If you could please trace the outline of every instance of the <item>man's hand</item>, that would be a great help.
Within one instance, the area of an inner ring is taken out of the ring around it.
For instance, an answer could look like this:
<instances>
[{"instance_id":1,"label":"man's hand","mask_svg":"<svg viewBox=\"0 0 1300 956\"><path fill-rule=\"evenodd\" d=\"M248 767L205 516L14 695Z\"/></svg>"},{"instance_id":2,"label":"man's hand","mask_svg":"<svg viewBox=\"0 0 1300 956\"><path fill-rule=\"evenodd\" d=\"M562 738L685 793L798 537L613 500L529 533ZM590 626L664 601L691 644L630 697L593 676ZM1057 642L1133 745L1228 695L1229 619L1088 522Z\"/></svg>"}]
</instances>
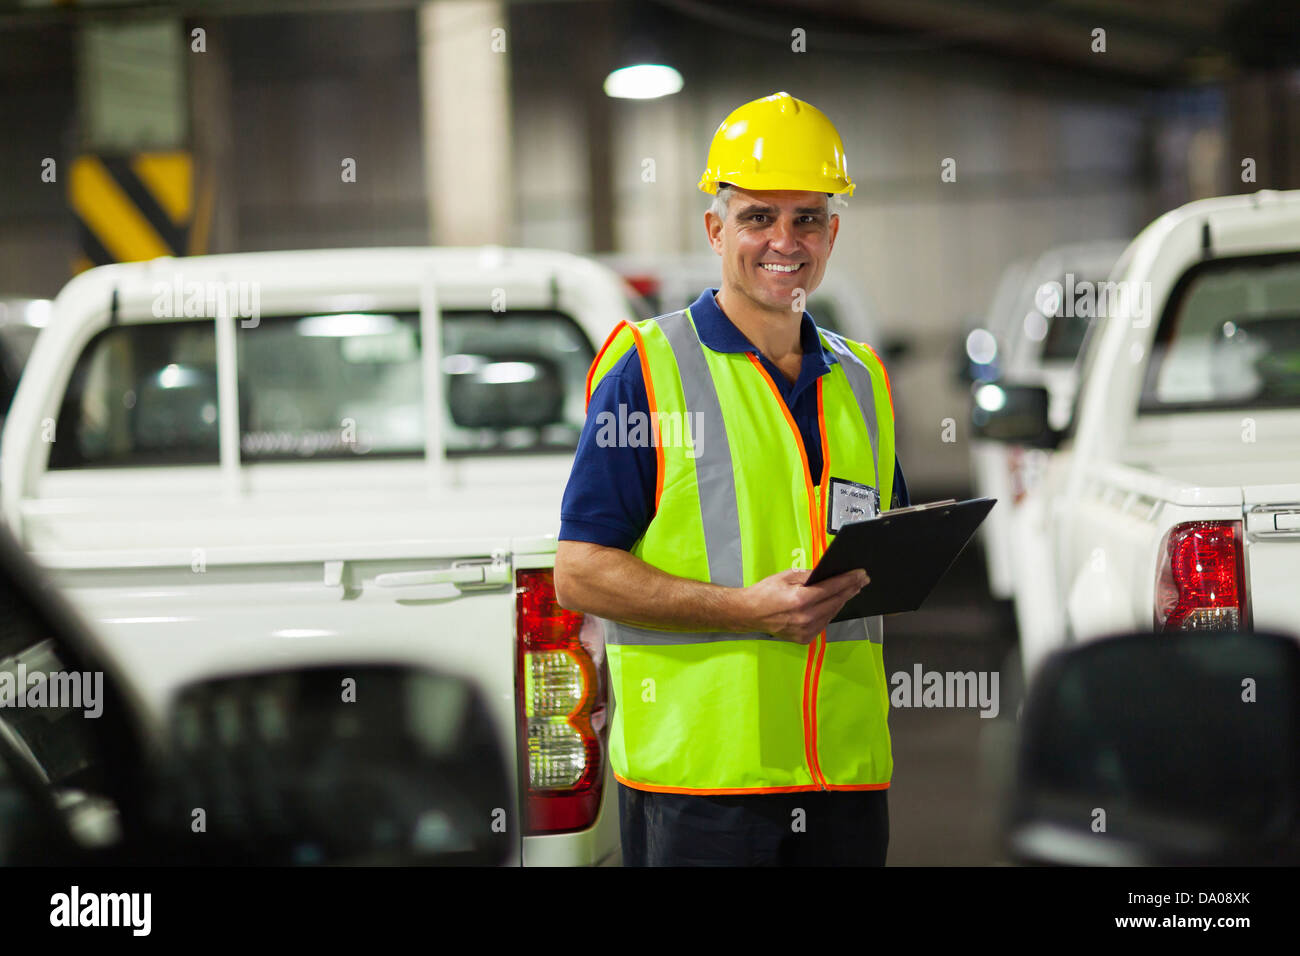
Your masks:
<instances>
[{"instance_id":1,"label":"man's hand","mask_svg":"<svg viewBox=\"0 0 1300 956\"><path fill-rule=\"evenodd\" d=\"M650 565L624 550L564 539L557 546L554 579L558 603L568 609L645 626L680 627L703 631L760 632L806 644L815 638L853 595L870 580L864 571L849 572L811 586L803 586L811 571L805 570L778 572L746 588L731 588L674 576Z\"/></svg>"},{"instance_id":2,"label":"man's hand","mask_svg":"<svg viewBox=\"0 0 1300 956\"><path fill-rule=\"evenodd\" d=\"M774 574L743 590L743 599L749 607L754 630L806 644L815 639L847 602L869 582L869 577L863 569L847 572L810 586L804 586L811 570L791 570Z\"/></svg>"}]
</instances>

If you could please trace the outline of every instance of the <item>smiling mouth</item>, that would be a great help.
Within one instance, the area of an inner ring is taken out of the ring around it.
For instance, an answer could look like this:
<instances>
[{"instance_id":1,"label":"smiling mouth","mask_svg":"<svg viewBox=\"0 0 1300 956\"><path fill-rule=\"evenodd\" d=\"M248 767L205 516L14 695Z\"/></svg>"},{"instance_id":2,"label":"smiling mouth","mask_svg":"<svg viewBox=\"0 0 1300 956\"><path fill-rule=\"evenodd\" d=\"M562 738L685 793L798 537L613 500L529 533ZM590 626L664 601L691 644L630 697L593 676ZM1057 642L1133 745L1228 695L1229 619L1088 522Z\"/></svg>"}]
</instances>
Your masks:
<instances>
[{"instance_id":1,"label":"smiling mouth","mask_svg":"<svg viewBox=\"0 0 1300 956\"><path fill-rule=\"evenodd\" d=\"M801 269L804 263L792 264L788 265L759 263L760 267L765 271L780 274L790 274L796 272Z\"/></svg>"}]
</instances>

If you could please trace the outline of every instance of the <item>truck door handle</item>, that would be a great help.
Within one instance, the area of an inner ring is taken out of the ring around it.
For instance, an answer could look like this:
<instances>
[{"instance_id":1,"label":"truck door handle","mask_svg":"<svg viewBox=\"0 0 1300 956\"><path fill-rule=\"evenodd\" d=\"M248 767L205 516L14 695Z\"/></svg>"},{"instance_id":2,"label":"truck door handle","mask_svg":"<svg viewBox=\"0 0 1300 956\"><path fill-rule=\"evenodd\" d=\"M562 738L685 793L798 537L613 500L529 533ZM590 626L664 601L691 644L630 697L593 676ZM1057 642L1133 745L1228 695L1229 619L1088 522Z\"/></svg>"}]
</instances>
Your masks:
<instances>
[{"instance_id":1,"label":"truck door handle","mask_svg":"<svg viewBox=\"0 0 1300 956\"><path fill-rule=\"evenodd\" d=\"M1261 510L1251 512L1246 515L1246 525L1247 531L1256 534L1294 534L1300 532L1300 511L1291 510L1265 511Z\"/></svg>"},{"instance_id":2,"label":"truck door handle","mask_svg":"<svg viewBox=\"0 0 1300 956\"><path fill-rule=\"evenodd\" d=\"M398 588L424 586L436 584L482 584L485 580L485 566L480 566L458 567L427 571L389 572L377 575L374 579L375 586L387 588Z\"/></svg>"},{"instance_id":3,"label":"truck door handle","mask_svg":"<svg viewBox=\"0 0 1300 956\"><path fill-rule=\"evenodd\" d=\"M511 564L501 558L487 561L457 561L447 568L416 571L390 572L377 575L374 579L375 586L385 588L408 588L450 584L457 588L492 588L509 584L511 580Z\"/></svg>"}]
</instances>

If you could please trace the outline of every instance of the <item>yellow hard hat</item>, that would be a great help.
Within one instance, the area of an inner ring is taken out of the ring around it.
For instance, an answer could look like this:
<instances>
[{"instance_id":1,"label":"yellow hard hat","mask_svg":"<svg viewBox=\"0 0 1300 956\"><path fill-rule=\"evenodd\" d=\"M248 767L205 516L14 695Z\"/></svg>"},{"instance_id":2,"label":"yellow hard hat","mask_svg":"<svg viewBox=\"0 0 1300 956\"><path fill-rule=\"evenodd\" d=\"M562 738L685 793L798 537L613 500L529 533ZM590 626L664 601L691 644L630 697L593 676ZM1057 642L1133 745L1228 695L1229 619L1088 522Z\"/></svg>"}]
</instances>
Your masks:
<instances>
[{"instance_id":1,"label":"yellow hard hat","mask_svg":"<svg viewBox=\"0 0 1300 956\"><path fill-rule=\"evenodd\" d=\"M711 142L706 167L698 187L708 194L716 194L719 183L728 183L747 190L795 190L852 195L855 187L848 175L842 140L834 126L820 110L782 91L739 106L719 126Z\"/></svg>"}]
</instances>

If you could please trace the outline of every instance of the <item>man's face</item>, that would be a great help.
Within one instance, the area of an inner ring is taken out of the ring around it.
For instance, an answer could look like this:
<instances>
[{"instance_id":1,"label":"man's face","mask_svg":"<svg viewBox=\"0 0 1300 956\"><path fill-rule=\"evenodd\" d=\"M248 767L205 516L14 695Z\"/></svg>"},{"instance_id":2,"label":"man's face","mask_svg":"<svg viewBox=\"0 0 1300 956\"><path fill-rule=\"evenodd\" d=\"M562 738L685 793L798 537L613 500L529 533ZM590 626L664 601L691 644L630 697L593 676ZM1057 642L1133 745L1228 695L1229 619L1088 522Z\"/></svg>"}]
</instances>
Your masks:
<instances>
[{"instance_id":1,"label":"man's face","mask_svg":"<svg viewBox=\"0 0 1300 956\"><path fill-rule=\"evenodd\" d=\"M722 258L723 288L747 298L764 310L790 310L798 289L809 295L820 284L838 231L839 217L830 213L826 193L787 190L777 191L750 191L734 188L725 222L711 212L706 213L706 227L712 247Z\"/></svg>"}]
</instances>

